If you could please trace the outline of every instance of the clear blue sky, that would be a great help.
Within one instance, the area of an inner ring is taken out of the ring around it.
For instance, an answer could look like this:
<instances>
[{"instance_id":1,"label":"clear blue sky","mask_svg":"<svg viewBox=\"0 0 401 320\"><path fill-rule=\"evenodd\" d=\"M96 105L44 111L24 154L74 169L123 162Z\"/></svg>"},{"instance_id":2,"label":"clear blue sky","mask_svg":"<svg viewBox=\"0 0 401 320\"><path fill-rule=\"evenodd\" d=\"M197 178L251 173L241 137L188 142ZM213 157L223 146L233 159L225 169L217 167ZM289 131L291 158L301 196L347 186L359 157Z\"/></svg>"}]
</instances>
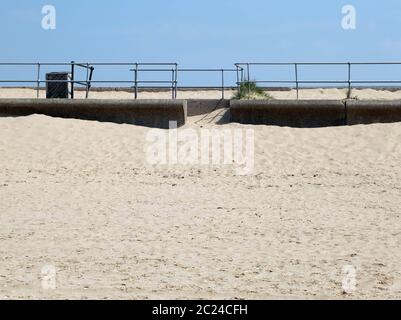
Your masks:
<instances>
[{"instance_id":1,"label":"clear blue sky","mask_svg":"<svg viewBox=\"0 0 401 320\"><path fill-rule=\"evenodd\" d=\"M234 62L245 61L364 61L401 60L401 0L328 0L282 0L278 1L262 0L120 0L103 0L2 0L0 16L1 49L0 61L39 61L66 62L71 60L82 61L167 61L178 62L181 67L231 67ZM345 4L355 5L357 12L357 30L343 30L341 26L342 15L341 10ZM57 10L57 30L41 29L42 7L47 4L54 5Z\"/></svg>"}]
</instances>

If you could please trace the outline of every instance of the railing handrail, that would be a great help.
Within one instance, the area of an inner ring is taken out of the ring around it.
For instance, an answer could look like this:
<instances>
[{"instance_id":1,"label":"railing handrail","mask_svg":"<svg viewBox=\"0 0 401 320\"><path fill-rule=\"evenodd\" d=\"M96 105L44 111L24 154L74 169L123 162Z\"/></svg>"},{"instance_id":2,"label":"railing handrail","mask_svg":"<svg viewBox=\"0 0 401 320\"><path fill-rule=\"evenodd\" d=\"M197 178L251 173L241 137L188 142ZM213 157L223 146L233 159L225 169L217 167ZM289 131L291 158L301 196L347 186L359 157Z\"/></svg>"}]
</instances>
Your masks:
<instances>
[{"instance_id":1,"label":"railing handrail","mask_svg":"<svg viewBox=\"0 0 401 320\"><path fill-rule=\"evenodd\" d=\"M135 90L135 98L137 98L138 88L139 84L168 84L172 91L172 96L174 100L177 97L178 63L174 62L80 62L73 61L69 62L0 62L0 66L33 66L37 68L37 76L35 80L0 80L0 83L36 83L37 96L39 99L40 84L45 83L71 83L71 98L74 98L74 84L83 85L86 87L86 98L87 98L92 84L97 83L102 83L106 84L119 83L121 84L126 83L134 84ZM92 80L93 72L96 66L124 66L135 67L135 77L132 81L122 80ZM42 66L64 66L72 68L70 72L71 78L70 80L40 80ZM148 67L147 72L159 70L161 71L160 67L170 67L171 69L162 70L172 72L172 80L138 80L137 73L145 69L139 67ZM86 68L86 80L75 80L75 68L77 67Z\"/></svg>"},{"instance_id":2,"label":"railing handrail","mask_svg":"<svg viewBox=\"0 0 401 320\"><path fill-rule=\"evenodd\" d=\"M350 61L348 62L248 62L235 63L234 65L236 66L257 65L292 65L296 64L301 65L346 65L350 64L357 65L401 65L401 61L399 62L395 61L383 62L354 62Z\"/></svg>"},{"instance_id":3,"label":"railing handrail","mask_svg":"<svg viewBox=\"0 0 401 320\"><path fill-rule=\"evenodd\" d=\"M179 68L178 63L174 62L78 62L72 61L69 62L0 62L0 67L5 66L32 66L37 68L37 72L36 79L24 80L0 80L0 83L36 83L37 93L38 98L41 83L58 83L67 82L71 84L71 96L73 97L74 89L74 85L81 85L86 87L86 96L87 98L92 84L133 84L129 87L135 89L135 98L138 98L138 92L140 88L151 88L160 89L165 88L171 90L173 99L177 99L177 92L179 88L220 88L223 100L225 97L225 90L235 87L239 88L243 83L252 82L259 84L265 83L286 84L294 84L296 88L297 98L299 98L299 93L300 85L305 84L345 84L348 88L348 98L354 85L371 84L401 84L401 80L376 80L352 79L353 66L362 66L401 65L401 62L393 61L378 62L366 61L344 62L337 61L317 62L310 61L292 62L245 62L235 63L233 68ZM300 66L346 66L348 71L347 75L344 79L336 80L303 80L300 76ZM179 74L191 72L215 73L220 74L221 78L220 86L179 86ZM260 79L251 80L252 71L256 68L262 66L294 66L294 77L288 80ZM91 78L96 66L112 67L115 66L126 66L131 68L127 69L135 74L132 80L95 80ZM71 80L41 80L41 66L70 66ZM170 73L171 78L166 80L148 79L150 80L142 79L138 75L145 72L147 73L164 72ZM81 67L86 69L86 79L76 79L76 75L74 72L76 67ZM227 86L225 77L227 73L236 73L237 81L233 82L234 86ZM144 85L160 85L158 86L148 87Z\"/></svg>"},{"instance_id":4,"label":"railing handrail","mask_svg":"<svg viewBox=\"0 0 401 320\"><path fill-rule=\"evenodd\" d=\"M250 95L250 83L288 83L295 84L297 99L299 99L299 84L347 84L348 88L347 98L350 98L352 89L354 84L394 84L398 83L401 84L401 80L352 80L352 67L358 65L374 65L378 66L383 65L401 65L401 62L390 61L388 62L245 62L237 63L233 64L239 69L241 68L241 80L236 81L239 89L244 83L249 83L248 90L248 95ZM334 66L346 66L348 72L346 80L300 80L299 73L299 66ZM294 80L251 80L251 66L294 66ZM245 78L243 72L247 73Z\"/></svg>"},{"instance_id":5,"label":"railing handrail","mask_svg":"<svg viewBox=\"0 0 401 320\"><path fill-rule=\"evenodd\" d=\"M220 88L222 95L222 99L225 99L225 89L231 89L235 86L225 86L225 73L232 72L237 72L242 69L241 67L229 68L178 68L178 63L172 62L80 62L72 61L70 62L0 62L0 66L33 66L38 68L37 76L37 80L0 80L0 83L37 83L37 97L39 97L40 84L45 83L64 83L66 82L71 84L71 96L74 96L74 84L86 86L87 97L92 84L134 84L130 87L135 89L135 98L138 98L138 90L141 88L152 88L143 86L148 84L161 85L153 88L168 88L172 90L172 96L174 100L177 96L178 86L178 74L190 72L215 72L221 73L221 86L192 86L190 87L209 88ZM134 73L134 80L92 80L93 69L97 66L128 66L130 71ZM42 66L64 66L71 67L72 80L40 80L40 72ZM142 72L171 72L171 80L140 80L138 74ZM86 80L75 79L74 67L82 67L87 68Z\"/></svg>"}]
</instances>

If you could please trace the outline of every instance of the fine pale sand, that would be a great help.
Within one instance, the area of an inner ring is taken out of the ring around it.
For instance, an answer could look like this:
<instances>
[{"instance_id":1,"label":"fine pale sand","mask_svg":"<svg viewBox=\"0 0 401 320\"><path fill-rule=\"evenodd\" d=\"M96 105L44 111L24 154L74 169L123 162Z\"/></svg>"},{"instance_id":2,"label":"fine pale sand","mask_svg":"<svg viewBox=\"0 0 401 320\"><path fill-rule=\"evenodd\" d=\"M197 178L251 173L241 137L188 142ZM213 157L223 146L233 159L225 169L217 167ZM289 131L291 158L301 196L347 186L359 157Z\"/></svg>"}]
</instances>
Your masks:
<instances>
[{"instance_id":1,"label":"fine pale sand","mask_svg":"<svg viewBox=\"0 0 401 320\"><path fill-rule=\"evenodd\" d=\"M401 90L358 89L352 89L351 98L362 100L394 100L401 99ZM299 94L299 99L328 99L339 100L347 98L347 89L327 88L323 89L300 89ZM218 90L178 90L178 99L222 99L222 92ZM0 98L36 98L37 94L36 90L25 88L0 88ZM91 91L89 95L90 99L133 99L134 93L125 91ZM138 99L171 99L172 95L170 91L159 92L155 91L139 92ZM282 91L265 91L271 96L276 99L297 99L296 90L286 90ZM234 90L225 90L225 98L230 100L237 91ZM86 92L81 90L75 92L75 98L85 98ZM45 91L40 89L39 94L39 98L45 98Z\"/></svg>"},{"instance_id":2,"label":"fine pale sand","mask_svg":"<svg viewBox=\"0 0 401 320\"><path fill-rule=\"evenodd\" d=\"M54 118L38 115L14 118L0 118L0 298L76 298L115 299L240 298L273 299L282 298L401 298L401 168L401 124L382 124L363 126L310 129L301 129L216 123L226 110L219 110L212 114L191 118L184 129L255 129L255 170L252 176L238 176L230 165L221 166L191 165L151 166L145 161L146 137L151 129L127 125ZM346 276L343 269L349 265L356 269L356 291L345 294L342 284ZM43 266L54 266L56 270L56 290L44 290L42 270Z\"/></svg>"}]
</instances>

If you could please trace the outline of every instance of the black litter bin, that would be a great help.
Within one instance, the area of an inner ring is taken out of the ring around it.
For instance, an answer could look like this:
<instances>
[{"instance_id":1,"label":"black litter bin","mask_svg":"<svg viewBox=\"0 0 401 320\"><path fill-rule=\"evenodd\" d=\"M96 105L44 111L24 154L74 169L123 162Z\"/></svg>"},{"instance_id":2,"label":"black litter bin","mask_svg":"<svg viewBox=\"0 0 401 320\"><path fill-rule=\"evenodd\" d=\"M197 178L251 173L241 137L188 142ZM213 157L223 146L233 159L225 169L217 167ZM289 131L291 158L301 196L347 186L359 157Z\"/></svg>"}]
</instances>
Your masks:
<instances>
[{"instance_id":1,"label":"black litter bin","mask_svg":"<svg viewBox=\"0 0 401 320\"><path fill-rule=\"evenodd\" d=\"M46 99L68 99L70 96L70 73L66 72L54 72L46 74ZM56 82L47 82L49 81L58 81Z\"/></svg>"}]
</instances>

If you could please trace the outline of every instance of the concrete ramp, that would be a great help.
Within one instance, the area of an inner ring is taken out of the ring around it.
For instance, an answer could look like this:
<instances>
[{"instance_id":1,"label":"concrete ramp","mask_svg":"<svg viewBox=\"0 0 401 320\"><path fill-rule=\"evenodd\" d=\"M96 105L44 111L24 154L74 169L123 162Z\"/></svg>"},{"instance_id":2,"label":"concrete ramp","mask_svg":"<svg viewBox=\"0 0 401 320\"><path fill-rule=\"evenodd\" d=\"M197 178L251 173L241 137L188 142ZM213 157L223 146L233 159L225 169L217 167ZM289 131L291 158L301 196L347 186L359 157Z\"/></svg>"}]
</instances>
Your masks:
<instances>
[{"instance_id":1,"label":"concrete ramp","mask_svg":"<svg viewBox=\"0 0 401 320\"><path fill-rule=\"evenodd\" d=\"M401 122L401 101L397 100L387 101L380 101L348 100L346 104L347 124L352 125L362 124L383 123Z\"/></svg>"},{"instance_id":2,"label":"concrete ramp","mask_svg":"<svg viewBox=\"0 0 401 320\"><path fill-rule=\"evenodd\" d=\"M229 108L230 102L229 100L215 99L187 99L188 117L201 115L208 114L217 110L218 109Z\"/></svg>"},{"instance_id":3,"label":"concrete ramp","mask_svg":"<svg viewBox=\"0 0 401 320\"><path fill-rule=\"evenodd\" d=\"M0 99L0 116L24 116L34 114L41 114L55 117L68 118L73 118L87 120L93 120L105 122L124 123L150 127L168 129L169 127L169 121L177 121L178 128L185 124L187 115L187 105L186 101L176 100L90 100L44 99Z\"/></svg>"},{"instance_id":4,"label":"concrete ramp","mask_svg":"<svg viewBox=\"0 0 401 320\"><path fill-rule=\"evenodd\" d=\"M326 100L236 100L232 100L230 104L230 113L231 121L243 124L258 124L282 126L309 128L318 127L346 125L345 110L345 105L342 101Z\"/></svg>"}]
</instances>

